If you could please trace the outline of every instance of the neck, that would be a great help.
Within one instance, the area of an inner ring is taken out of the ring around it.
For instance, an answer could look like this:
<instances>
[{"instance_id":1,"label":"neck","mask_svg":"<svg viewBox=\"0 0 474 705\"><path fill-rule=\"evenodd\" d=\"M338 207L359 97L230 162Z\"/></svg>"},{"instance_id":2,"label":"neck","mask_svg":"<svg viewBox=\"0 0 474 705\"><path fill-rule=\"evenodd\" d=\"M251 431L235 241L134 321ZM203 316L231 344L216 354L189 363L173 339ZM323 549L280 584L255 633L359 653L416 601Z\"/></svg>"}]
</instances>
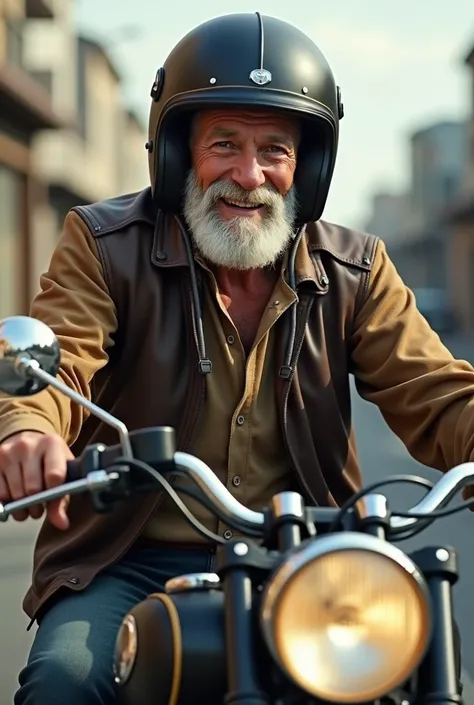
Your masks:
<instances>
[{"instance_id":1,"label":"neck","mask_svg":"<svg viewBox=\"0 0 474 705\"><path fill-rule=\"evenodd\" d=\"M236 270L212 266L212 270L216 279L219 291L224 294L230 294L234 291L239 290L246 294L250 295L262 293L262 288L265 292L269 284L274 284L278 277L278 270L275 268L259 268L247 270Z\"/></svg>"}]
</instances>

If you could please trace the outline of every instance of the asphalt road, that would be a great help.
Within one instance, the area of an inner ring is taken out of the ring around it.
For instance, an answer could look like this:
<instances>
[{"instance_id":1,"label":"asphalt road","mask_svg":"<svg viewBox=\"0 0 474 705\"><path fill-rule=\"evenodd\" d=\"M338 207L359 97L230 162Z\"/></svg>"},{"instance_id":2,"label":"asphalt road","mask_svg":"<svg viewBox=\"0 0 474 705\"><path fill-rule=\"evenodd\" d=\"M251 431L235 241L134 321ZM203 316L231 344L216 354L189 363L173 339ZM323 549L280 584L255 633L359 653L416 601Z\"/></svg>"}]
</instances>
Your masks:
<instances>
[{"instance_id":1,"label":"asphalt road","mask_svg":"<svg viewBox=\"0 0 474 705\"><path fill-rule=\"evenodd\" d=\"M1 623L0 640L0 705L12 705L12 695L16 688L17 675L24 662L34 631L26 633L27 619L21 610L21 601L29 580L33 540L38 526L34 521L18 524L10 522L0 527L0 607ZM466 690L465 705L474 705L474 614L471 601L474 590L474 562L472 558L472 550L474 530L474 514L466 512L451 518L442 519L415 540L411 545L451 545L458 550L461 578L455 589L456 615L462 632ZM354 414L361 461L367 481L397 473L417 473L436 479L437 474L421 466L409 457L402 445L390 431L376 408L364 402L354 393ZM393 507L409 507L421 496L419 491L404 487L396 490L390 488L387 493ZM474 359L474 344L461 340L450 341L449 346L456 355L468 359ZM404 542L402 546L409 547L410 542Z\"/></svg>"},{"instance_id":2,"label":"asphalt road","mask_svg":"<svg viewBox=\"0 0 474 705\"><path fill-rule=\"evenodd\" d=\"M0 526L0 652L0 705L12 705L17 683L17 675L25 660L32 639L33 631L27 632L28 619L21 609L22 598L28 586L30 576L33 544L39 524L31 520L20 524L10 520L5 524Z\"/></svg>"}]
</instances>

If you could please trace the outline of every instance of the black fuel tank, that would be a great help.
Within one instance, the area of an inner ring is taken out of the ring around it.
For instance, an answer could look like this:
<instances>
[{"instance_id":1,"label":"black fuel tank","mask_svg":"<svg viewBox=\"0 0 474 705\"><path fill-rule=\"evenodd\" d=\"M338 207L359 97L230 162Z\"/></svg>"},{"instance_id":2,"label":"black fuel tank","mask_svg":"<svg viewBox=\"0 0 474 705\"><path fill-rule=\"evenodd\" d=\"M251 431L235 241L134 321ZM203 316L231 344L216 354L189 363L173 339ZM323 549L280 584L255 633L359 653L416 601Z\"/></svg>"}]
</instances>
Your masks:
<instances>
[{"instance_id":1,"label":"black fuel tank","mask_svg":"<svg viewBox=\"0 0 474 705\"><path fill-rule=\"evenodd\" d=\"M125 649L128 653L122 664L122 682L118 687L118 705L195 705L202 702L208 705L221 705L226 691L226 660L225 649L224 594L218 589L168 594L157 593L135 606L127 615L117 638L116 661L116 671L120 676L120 671L117 667L119 652Z\"/></svg>"}]
</instances>

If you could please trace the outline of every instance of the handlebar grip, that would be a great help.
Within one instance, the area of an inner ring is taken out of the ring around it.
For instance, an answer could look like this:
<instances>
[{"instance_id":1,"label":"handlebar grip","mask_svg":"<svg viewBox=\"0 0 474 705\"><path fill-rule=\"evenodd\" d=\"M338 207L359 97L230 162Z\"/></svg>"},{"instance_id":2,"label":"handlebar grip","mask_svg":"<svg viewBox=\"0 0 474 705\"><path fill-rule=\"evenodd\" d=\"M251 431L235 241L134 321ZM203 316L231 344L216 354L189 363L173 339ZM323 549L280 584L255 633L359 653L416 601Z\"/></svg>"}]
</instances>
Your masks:
<instances>
[{"instance_id":1,"label":"handlebar grip","mask_svg":"<svg viewBox=\"0 0 474 705\"><path fill-rule=\"evenodd\" d=\"M72 460L68 461L67 462L66 482L72 482L78 480L82 478L80 458Z\"/></svg>"}]
</instances>

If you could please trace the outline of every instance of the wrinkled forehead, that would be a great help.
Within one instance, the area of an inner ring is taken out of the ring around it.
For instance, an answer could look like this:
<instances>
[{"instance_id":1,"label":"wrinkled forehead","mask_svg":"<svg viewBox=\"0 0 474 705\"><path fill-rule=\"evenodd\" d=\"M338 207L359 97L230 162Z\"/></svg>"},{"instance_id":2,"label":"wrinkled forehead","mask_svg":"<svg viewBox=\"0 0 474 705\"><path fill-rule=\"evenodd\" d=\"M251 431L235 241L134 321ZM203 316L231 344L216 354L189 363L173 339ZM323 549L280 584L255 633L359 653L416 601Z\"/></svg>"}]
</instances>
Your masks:
<instances>
[{"instance_id":1,"label":"wrinkled forehead","mask_svg":"<svg viewBox=\"0 0 474 705\"><path fill-rule=\"evenodd\" d=\"M241 134L264 133L296 145L300 137L300 124L298 119L283 111L268 109L253 109L221 108L201 110L196 113L193 120L192 133L193 140L203 139L211 135L225 138Z\"/></svg>"}]
</instances>

